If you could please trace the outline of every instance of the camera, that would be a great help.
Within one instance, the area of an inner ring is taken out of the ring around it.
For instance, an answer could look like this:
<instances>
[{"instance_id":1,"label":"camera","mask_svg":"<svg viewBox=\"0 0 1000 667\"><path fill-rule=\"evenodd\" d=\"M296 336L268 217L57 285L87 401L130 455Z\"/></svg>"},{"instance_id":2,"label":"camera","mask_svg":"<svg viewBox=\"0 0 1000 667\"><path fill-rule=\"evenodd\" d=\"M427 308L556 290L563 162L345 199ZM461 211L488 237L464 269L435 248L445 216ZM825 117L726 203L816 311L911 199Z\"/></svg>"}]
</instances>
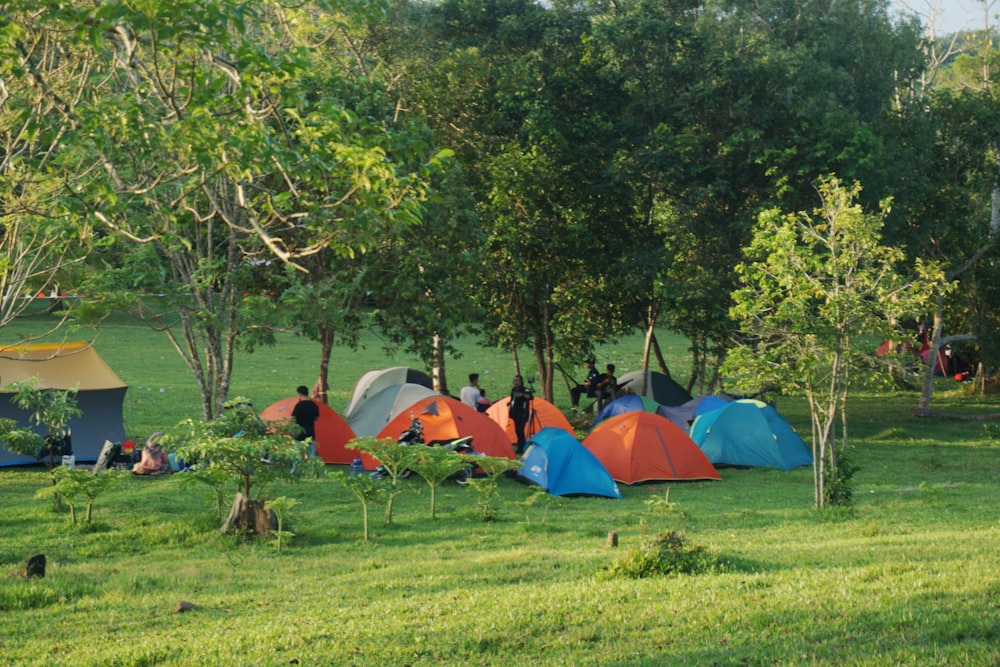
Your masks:
<instances>
[{"instance_id":1,"label":"camera","mask_svg":"<svg viewBox=\"0 0 1000 667\"><path fill-rule=\"evenodd\" d=\"M527 378L527 386L522 389L529 397L533 396L535 390L534 385L536 379L532 377L533 378Z\"/></svg>"}]
</instances>

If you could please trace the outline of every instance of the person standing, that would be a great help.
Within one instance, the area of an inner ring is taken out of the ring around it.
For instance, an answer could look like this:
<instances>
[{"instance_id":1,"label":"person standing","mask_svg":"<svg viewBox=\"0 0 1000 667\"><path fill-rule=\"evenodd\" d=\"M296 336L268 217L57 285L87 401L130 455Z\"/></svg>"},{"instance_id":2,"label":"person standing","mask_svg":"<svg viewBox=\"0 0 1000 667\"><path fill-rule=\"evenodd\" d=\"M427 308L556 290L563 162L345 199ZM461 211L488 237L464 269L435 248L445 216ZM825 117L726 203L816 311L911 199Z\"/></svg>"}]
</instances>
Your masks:
<instances>
[{"instance_id":1,"label":"person standing","mask_svg":"<svg viewBox=\"0 0 1000 667\"><path fill-rule=\"evenodd\" d=\"M467 405L477 410L479 409L479 404L483 396L482 390L478 385L478 381L479 377L478 373L472 373L468 375L469 384L463 387L460 392L460 400Z\"/></svg>"},{"instance_id":2,"label":"person standing","mask_svg":"<svg viewBox=\"0 0 1000 667\"><path fill-rule=\"evenodd\" d=\"M581 396L585 394L590 398L596 397L596 386L599 376L595 366L596 362L595 358L588 358L585 363L588 370L587 376L582 384L578 384L570 389L571 401L572 409L575 411L579 409L579 401Z\"/></svg>"},{"instance_id":3,"label":"person standing","mask_svg":"<svg viewBox=\"0 0 1000 667\"><path fill-rule=\"evenodd\" d=\"M514 375L509 404L509 417L514 423L517 442L514 450L519 455L523 453L526 442L525 430L531 414L531 402L533 398L533 392L524 387L522 375Z\"/></svg>"},{"instance_id":4,"label":"person standing","mask_svg":"<svg viewBox=\"0 0 1000 667\"><path fill-rule=\"evenodd\" d=\"M300 429L300 433L296 436L296 440L302 441L311 439L315 442L315 424L319 417L319 410L318 405L309 397L309 389L305 386L300 386L296 389L298 401L292 411L291 415Z\"/></svg>"}]
</instances>

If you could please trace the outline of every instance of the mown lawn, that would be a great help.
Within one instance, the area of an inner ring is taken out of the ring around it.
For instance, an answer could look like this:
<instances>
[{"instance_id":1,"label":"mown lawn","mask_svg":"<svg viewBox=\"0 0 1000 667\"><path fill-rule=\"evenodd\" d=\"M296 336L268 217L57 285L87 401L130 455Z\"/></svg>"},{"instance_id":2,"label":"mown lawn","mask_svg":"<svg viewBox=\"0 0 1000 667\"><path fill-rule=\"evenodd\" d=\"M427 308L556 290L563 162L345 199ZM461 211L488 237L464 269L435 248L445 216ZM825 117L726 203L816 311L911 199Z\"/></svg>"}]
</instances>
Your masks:
<instances>
[{"instance_id":1,"label":"mown lawn","mask_svg":"<svg viewBox=\"0 0 1000 667\"><path fill-rule=\"evenodd\" d=\"M0 468L0 664L19 665L887 665L1000 665L1000 508L996 502L1000 442L978 422L921 420L910 415L916 394L857 394L851 404L851 430L856 448L855 506L849 510L812 510L812 471L721 470L723 481L623 486L624 499L554 498L505 478L496 520L482 521L473 488L448 486L438 493L437 520L430 519L428 489L419 479L406 479L389 527L375 511L372 541L362 541L361 506L347 490L329 476L269 489L267 495L298 498L285 528L293 533L279 553L274 543L220 536L212 491L187 475L148 480L123 474L115 487L96 500L93 523L70 526L68 513L32 496L49 482L44 468ZM131 387L126 415L131 433L139 436L198 413L197 394L165 345L153 334L118 322L98 337L98 350ZM262 406L291 393L296 384L312 382L315 345L291 336L277 348L240 359L234 390ZM635 579L611 575L612 566L634 559L640 544L669 529L681 532L689 545L704 547L715 567L695 574ZM465 357L451 362L453 391L468 370L478 370L494 395L505 391L512 370L505 354L475 349L471 341ZM412 363L404 357L387 359L373 338L365 351L337 357L339 404L345 403L354 380L366 368ZM998 411L997 402L966 397L954 389L935 398L937 407ZM600 358L634 369L640 351L637 338L603 349ZM802 433L809 433L805 405L795 398L780 398L778 407ZM36 552L48 556L47 577L28 580L18 573ZM607 543L612 529L620 535L617 549ZM197 606L189 612L174 611L181 601Z\"/></svg>"}]
</instances>

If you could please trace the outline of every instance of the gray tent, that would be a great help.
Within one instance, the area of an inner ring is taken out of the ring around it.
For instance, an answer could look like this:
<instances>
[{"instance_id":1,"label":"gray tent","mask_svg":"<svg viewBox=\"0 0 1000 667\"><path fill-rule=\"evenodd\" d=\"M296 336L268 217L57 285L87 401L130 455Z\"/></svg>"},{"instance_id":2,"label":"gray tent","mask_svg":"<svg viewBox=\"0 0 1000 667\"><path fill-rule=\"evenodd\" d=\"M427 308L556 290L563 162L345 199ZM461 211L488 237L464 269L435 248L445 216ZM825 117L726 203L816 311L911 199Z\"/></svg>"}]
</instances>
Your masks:
<instances>
[{"instance_id":1,"label":"gray tent","mask_svg":"<svg viewBox=\"0 0 1000 667\"><path fill-rule=\"evenodd\" d=\"M673 406L679 406L693 399L689 392L667 375L654 371L648 371L645 376L641 370L626 373L618 378L619 394L627 392L650 398L662 405Z\"/></svg>"},{"instance_id":2,"label":"gray tent","mask_svg":"<svg viewBox=\"0 0 1000 667\"><path fill-rule=\"evenodd\" d=\"M384 369L369 371L362 375L355 384L350 401L343 413L344 418L349 422L355 409L362 403L382 390L393 385L406 384L416 384L421 385L429 389L433 389L433 382L429 375L419 370L403 366ZM356 434L361 435L356 429Z\"/></svg>"},{"instance_id":3,"label":"gray tent","mask_svg":"<svg viewBox=\"0 0 1000 667\"><path fill-rule=\"evenodd\" d=\"M357 405L347 420L348 424L357 436L375 436L393 419L408 408L424 398L431 396L438 396L437 392L422 385L411 383L405 383L386 387Z\"/></svg>"},{"instance_id":4,"label":"gray tent","mask_svg":"<svg viewBox=\"0 0 1000 667\"><path fill-rule=\"evenodd\" d=\"M83 414L70 422L73 453L78 461L96 461L106 440L121 442L125 439L122 409L127 387L107 365L92 346L85 342L74 342L19 346L0 348L0 417L13 419L23 426L31 425L30 414L14 405L10 384L35 378L39 388L62 390L77 389L77 403ZM0 466L30 464L38 462L34 457L15 454L6 450L0 441ZM48 435L40 430L39 435Z\"/></svg>"}]
</instances>

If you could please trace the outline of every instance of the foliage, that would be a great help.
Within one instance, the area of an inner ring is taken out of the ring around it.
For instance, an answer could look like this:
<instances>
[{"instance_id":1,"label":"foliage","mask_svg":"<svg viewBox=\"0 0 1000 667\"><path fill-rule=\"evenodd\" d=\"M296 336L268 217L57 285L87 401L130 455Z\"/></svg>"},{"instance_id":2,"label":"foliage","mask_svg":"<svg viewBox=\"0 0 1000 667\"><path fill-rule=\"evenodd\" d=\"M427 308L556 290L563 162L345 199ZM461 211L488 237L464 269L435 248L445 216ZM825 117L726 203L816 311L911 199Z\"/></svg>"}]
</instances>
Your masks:
<instances>
[{"instance_id":1,"label":"foliage","mask_svg":"<svg viewBox=\"0 0 1000 667\"><path fill-rule=\"evenodd\" d=\"M392 514L395 497L402 491L399 481L418 459L420 451L418 447L410 446L402 446L390 438L363 437L354 439L345 446L349 449L355 449L368 454L378 460L390 482L385 491L387 496L386 501L384 524L387 526L392 524Z\"/></svg>"},{"instance_id":2,"label":"foliage","mask_svg":"<svg viewBox=\"0 0 1000 667\"><path fill-rule=\"evenodd\" d=\"M543 511L540 523L545 524L550 508L559 505L559 498L542 489L535 491L525 498L514 504L525 512L525 520L528 524L531 520L529 510L534 507L539 505L543 507Z\"/></svg>"},{"instance_id":3,"label":"foliage","mask_svg":"<svg viewBox=\"0 0 1000 667\"><path fill-rule=\"evenodd\" d=\"M638 546L629 548L615 560L608 570L607 576L638 579L656 576L666 576L686 574L693 575L718 571L721 565L720 559L703 546L691 544L683 535L671 530L651 537L643 537Z\"/></svg>"},{"instance_id":4,"label":"foliage","mask_svg":"<svg viewBox=\"0 0 1000 667\"><path fill-rule=\"evenodd\" d=\"M276 539L276 549L280 554L284 538L290 538L294 537L295 533L284 530L284 526L290 510L301 502L298 500L284 496L265 501L264 510L273 511L276 517L277 522Z\"/></svg>"},{"instance_id":5,"label":"foliage","mask_svg":"<svg viewBox=\"0 0 1000 667\"><path fill-rule=\"evenodd\" d=\"M59 466L52 470L52 475L55 481L54 485L40 489L35 494L36 498L49 498L58 496L69 506L71 522L74 526L77 524L76 507L78 500L82 499L85 503L85 512L84 523L91 523L93 502L113 485L119 483L120 475L115 471L105 471L96 475L93 471L80 468L65 466Z\"/></svg>"},{"instance_id":6,"label":"foliage","mask_svg":"<svg viewBox=\"0 0 1000 667\"><path fill-rule=\"evenodd\" d=\"M469 457L443 447L427 446L411 448L418 452L417 458L410 466L414 472L420 475L430 489L430 515L432 519L436 518L436 496L438 487L453 475L469 465Z\"/></svg>"},{"instance_id":7,"label":"foliage","mask_svg":"<svg viewBox=\"0 0 1000 667\"><path fill-rule=\"evenodd\" d=\"M366 543L370 541L369 516L369 506L385 500L387 488L383 480L378 480L370 475L339 471L331 475L349 490L358 499L362 506L363 530L363 539Z\"/></svg>"},{"instance_id":8,"label":"foliage","mask_svg":"<svg viewBox=\"0 0 1000 667\"><path fill-rule=\"evenodd\" d=\"M834 452L835 460L833 464L824 468L825 479L823 485L824 501L821 505L828 506L850 507L854 500L854 493L852 480L859 469L855 463L852 454L853 444L836 448Z\"/></svg>"},{"instance_id":9,"label":"foliage","mask_svg":"<svg viewBox=\"0 0 1000 667\"><path fill-rule=\"evenodd\" d=\"M810 213L782 214L775 209L761 215L752 244L746 249L747 261L737 267L742 286L735 294L732 315L739 325L745 341L729 355L725 368L745 386L773 385L787 392L804 394L810 406L814 465L814 503L819 508L832 499L848 500L845 486L851 475L838 473L836 426L846 422L847 399L853 376L873 356L866 336L892 336L888 325L919 313L942 278L936 267L916 261L915 278L909 281L901 272L902 251L880 244L885 205L879 215L866 214L856 201L861 185L845 186L836 177L827 177L818 184L821 206ZM823 487L830 478L838 483L838 493L829 495ZM841 429L841 448L847 448L847 429Z\"/></svg>"},{"instance_id":10,"label":"foliage","mask_svg":"<svg viewBox=\"0 0 1000 667\"><path fill-rule=\"evenodd\" d=\"M173 451L195 470L188 474L198 475L205 471L218 471L247 498L260 497L266 487L277 480L297 481L321 469L322 461L310 455L309 442L295 440L285 434L272 434L267 432L252 405L244 398L237 398L225 404L225 411L215 420L187 420L179 424L163 440L164 446Z\"/></svg>"},{"instance_id":11,"label":"foliage","mask_svg":"<svg viewBox=\"0 0 1000 667\"><path fill-rule=\"evenodd\" d=\"M500 477L509 472L519 469L523 465L521 461L501 457L479 456L474 459L474 465L483 471L483 476L479 477L471 476L468 480L469 485L478 495L476 509L479 516L483 521L491 521L497 517L499 509L499 495L498 490Z\"/></svg>"},{"instance_id":12,"label":"foliage","mask_svg":"<svg viewBox=\"0 0 1000 667\"><path fill-rule=\"evenodd\" d=\"M44 438L30 429L21 428L16 420L5 418L0 418L0 437L3 441L5 448L12 452L27 455L34 455L41 450L45 443Z\"/></svg>"},{"instance_id":13,"label":"foliage","mask_svg":"<svg viewBox=\"0 0 1000 667\"><path fill-rule=\"evenodd\" d=\"M69 424L72 419L80 416L82 412L77 404L77 390L59 390L39 388L37 378L33 378L29 380L12 383L5 390L14 392L13 403L21 409L31 413L30 420L35 426L46 427L50 437L59 439L69 435ZM32 454L37 450L30 451L17 451L17 453Z\"/></svg>"}]
</instances>

